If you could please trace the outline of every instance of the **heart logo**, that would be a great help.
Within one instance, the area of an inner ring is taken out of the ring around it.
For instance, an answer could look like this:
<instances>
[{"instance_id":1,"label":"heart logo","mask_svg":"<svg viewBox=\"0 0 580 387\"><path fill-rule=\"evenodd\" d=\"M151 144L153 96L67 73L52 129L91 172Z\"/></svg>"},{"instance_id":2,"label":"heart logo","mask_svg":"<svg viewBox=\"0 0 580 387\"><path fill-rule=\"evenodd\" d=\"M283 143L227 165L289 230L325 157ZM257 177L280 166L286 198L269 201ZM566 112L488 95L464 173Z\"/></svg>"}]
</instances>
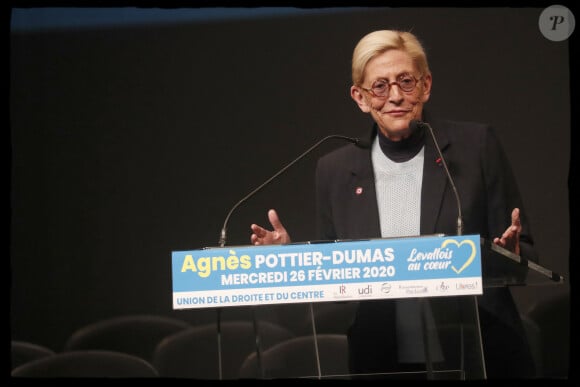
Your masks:
<instances>
[{"instance_id":1,"label":"heart logo","mask_svg":"<svg viewBox=\"0 0 580 387\"><path fill-rule=\"evenodd\" d=\"M441 247L444 248L449 244L455 244L459 248L464 244L468 244L471 248L471 253L469 257L459 269L452 265L451 268L455 271L456 275L460 273L472 263L476 255L476 248L474 242L471 240L465 240L461 242L457 242L456 240L452 239L447 239L443 241Z\"/></svg>"}]
</instances>

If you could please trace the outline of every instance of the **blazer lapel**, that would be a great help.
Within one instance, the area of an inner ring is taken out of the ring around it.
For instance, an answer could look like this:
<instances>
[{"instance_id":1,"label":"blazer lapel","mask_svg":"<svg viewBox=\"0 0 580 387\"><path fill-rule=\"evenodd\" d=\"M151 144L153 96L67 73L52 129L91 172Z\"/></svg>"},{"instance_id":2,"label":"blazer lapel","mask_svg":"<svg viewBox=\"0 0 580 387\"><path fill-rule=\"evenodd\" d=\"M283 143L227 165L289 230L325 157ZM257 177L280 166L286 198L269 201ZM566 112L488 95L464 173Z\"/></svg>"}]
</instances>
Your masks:
<instances>
[{"instance_id":1,"label":"blazer lapel","mask_svg":"<svg viewBox=\"0 0 580 387\"><path fill-rule=\"evenodd\" d=\"M352 207L357 211L353 215L351 234L358 235L353 238L359 238L380 237L381 235L376 192L372 167L371 156L370 150L360 150L360 157L355 157L352 164L351 172L352 176L350 180L351 182L349 189L352 194L352 200L356 202Z\"/></svg>"},{"instance_id":2,"label":"blazer lapel","mask_svg":"<svg viewBox=\"0 0 580 387\"><path fill-rule=\"evenodd\" d=\"M426 127L425 155L422 188L421 222L420 229L421 234L431 234L436 232L435 228L438 217L440 213L445 188L448 183L445 170L439 155L434 145L432 136ZM445 158L445 152L449 144L449 140L445 133L442 126L436 124L432 127L435 132L435 136Z\"/></svg>"}]
</instances>

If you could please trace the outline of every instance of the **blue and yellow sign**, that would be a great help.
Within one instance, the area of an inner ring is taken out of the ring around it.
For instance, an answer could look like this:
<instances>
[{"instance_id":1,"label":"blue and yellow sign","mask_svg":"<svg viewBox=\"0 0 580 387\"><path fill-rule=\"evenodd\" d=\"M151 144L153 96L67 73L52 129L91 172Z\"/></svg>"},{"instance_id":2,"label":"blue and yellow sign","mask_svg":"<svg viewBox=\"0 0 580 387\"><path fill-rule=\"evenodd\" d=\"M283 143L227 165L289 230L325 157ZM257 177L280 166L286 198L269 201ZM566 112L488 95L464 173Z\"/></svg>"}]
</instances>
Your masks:
<instances>
[{"instance_id":1,"label":"blue and yellow sign","mask_svg":"<svg viewBox=\"0 0 580 387\"><path fill-rule=\"evenodd\" d=\"M480 239L479 235L451 236L436 236L345 241L262 246L240 246L172 252L173 309L178 309L286 303L395 298L446 296L483 294L482 281Z\"/></svg>"}]
</instances>

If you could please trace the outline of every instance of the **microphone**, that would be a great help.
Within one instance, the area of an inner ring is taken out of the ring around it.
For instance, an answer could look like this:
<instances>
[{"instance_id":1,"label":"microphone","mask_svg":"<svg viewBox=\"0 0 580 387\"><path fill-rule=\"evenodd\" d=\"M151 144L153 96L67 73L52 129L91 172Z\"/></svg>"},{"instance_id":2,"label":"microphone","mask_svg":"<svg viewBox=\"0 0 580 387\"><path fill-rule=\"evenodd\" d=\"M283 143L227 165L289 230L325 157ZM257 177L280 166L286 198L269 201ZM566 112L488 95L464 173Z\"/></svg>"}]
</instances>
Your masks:
<instances>
[{"instance_id":1,"label":"microphone","mask_svg":"<svg viewBox=\"0 0 580 387\"><path fill-rule=\"evenodd\" d=\"M428 123L417 120L412 120L410 123L409 128L413 131L421 127L427 127L428 130L433 140L436 149L439 155L438 163L442 164L446 173L449 182L451 186L455 196L457 204L458 215L457 220L457 235L463 235L463 223L461 207L459 195L455 186L454 181L450 173L446 162L439 145L437 141L432 128Z\"/></svg>"},{"instance_id":2,"label":"microphone","mask_svg":"<svg viewBox=\"0 0 580 387\"><path fill-rule=\"evenodd\" d=\"M227 224L233 212L243 203L275 179L300 160L322 144L331 139L341 139L353 143L360 148L370 148L370 141L357 138L354 138L341 135L330 135L320 140L272 176L244 197L231 208L224 221L219 240L219 247L224 247L226 242L227 228Z\"/></svg>"}]
</instances>

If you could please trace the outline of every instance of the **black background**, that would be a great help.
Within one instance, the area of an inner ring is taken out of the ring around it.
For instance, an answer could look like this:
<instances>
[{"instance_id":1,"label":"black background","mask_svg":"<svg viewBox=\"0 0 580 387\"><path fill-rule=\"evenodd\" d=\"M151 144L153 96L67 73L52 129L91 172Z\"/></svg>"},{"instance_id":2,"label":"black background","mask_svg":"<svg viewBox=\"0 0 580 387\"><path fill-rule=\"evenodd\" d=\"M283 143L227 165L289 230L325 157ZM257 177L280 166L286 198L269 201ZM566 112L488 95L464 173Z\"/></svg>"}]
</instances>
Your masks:
<instances>
[{"instance_id":1,"label":"black background","mask_svg":"<svg viewBox=\"0 0 580 387\"><path fill-rule=\"evenodd\" d=\"M416 33L425 45L433 74L433 91L427 108L452 119L489 122L496 127L518 179L543 265L568 279L570 250L569 181L571 141L571 106L570 41L554 42L544 38L537 25L543 7L432 8L422 7L304 9L302 13L142 24L91 25L12 31L10 37L11 212L10 217L10 314L12 339L34 341L59 350L68 335L89 322L121 314L144 313L172 315L195 322L212 318L213 310L172 311L171 251L216 246L226 213L240 199L321 138L333 133L359 137L370 129L370 117L362 113L349 97L351 51L362 36L375 29L405 29ZM251 222L267 225L266 210L275 207L296 242L314 238L313 172L317 157L342 143L328 142L237 209L230 219L227 245L248 244ZM531 286L512 289L522 313L538 300L570 289L565 286Z\"/></svg>"}]
</instances>

